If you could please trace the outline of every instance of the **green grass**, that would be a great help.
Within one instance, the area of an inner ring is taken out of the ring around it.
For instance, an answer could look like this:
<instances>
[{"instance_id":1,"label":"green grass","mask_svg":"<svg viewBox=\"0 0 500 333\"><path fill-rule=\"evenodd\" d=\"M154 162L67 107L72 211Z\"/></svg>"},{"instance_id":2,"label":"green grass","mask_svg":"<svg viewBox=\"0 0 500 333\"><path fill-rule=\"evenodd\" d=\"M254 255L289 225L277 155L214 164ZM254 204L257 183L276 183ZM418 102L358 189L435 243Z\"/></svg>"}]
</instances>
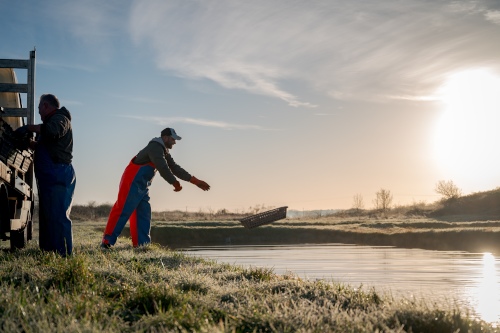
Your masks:
<instances>
[{"instance_id":1,"label":"green grass","mask_svg":"<svg viewBox=\"0 0 500 333\"><path fill-rule=\"evenodd\" d=\"M285 332L496 332L494 327L471 316L466 310L447 305L428 304L423 300L395 299L374 291L321 281L305 281L290 273L282 276L274 274L271 269L239 267L191 257L155 244L137 249L131 248L129 240L121 239L116 248L107 251L99 250L99 245L103 223L74 223L74 255L67 258L39 251L36 242L30 242L27 248L16 252L0 251L0 331L8 332Z\"/></svg>"}]
</instances>

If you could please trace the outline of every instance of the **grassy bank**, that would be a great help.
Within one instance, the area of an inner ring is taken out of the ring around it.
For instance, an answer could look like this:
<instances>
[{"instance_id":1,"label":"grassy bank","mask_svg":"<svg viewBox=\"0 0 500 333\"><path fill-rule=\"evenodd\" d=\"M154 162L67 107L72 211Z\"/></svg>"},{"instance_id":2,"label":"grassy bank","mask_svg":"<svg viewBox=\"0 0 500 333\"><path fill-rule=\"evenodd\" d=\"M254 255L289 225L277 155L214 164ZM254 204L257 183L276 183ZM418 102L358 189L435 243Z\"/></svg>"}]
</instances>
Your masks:
<instances>
[{"instance_id":1,"label":"grassy bank","mask_svg":"<svg viewBox=\"0 0 500 333\"><path fill-rule=\"evenodd\" d=\"M173 249L197 246L291 244L303 244L340 243L377 246L394 246L404 248L418 248L432 250L480 252L490 252L496 255L500 254L500 221L449 222L425 218L376 220L372 219L351 219L331 217L326 217L321 219L307 220L283 220L253 229L245 229L238 221L185 221L173 222L157 221L153 223L152 240Z\"/></svg>"},{"instance_id":2,"label":"grassy bank","mask_svg":"<svg viewBox=\"0 0 500 333\"><path fill-rule=\"evenodd\" d=\"M426 304L424 300L393 299L374 291L323 282L305 281L293 275L278 276L266 269L250 269L222 264L185 256L157 245L134 249L123 239L114 250L102 252L98 247L104 223L80 222L74 224L75 254L66 259L53 254L40 252L35 241L26 248L13 254L6 250L0 252L0 329L7 332L257 332L496 332L495 328L468 315L467 310L451 307L445 304Z\"/></svg>"}]
</instances>

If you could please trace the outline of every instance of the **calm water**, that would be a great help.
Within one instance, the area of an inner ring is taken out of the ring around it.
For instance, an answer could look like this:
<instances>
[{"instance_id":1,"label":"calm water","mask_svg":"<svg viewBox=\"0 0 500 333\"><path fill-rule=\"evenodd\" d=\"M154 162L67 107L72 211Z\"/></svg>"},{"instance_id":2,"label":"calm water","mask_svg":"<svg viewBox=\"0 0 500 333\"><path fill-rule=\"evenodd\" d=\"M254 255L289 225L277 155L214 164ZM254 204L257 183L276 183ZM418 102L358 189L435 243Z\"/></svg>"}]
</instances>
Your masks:
<instances>
[{"instance_id":1,"label":"calm water","mask_svg":"<svg viewBox=\"0 0 500 333\"><path fill-rule=\"evenodd\" d=\"M489 322L500 323L500 260L488 253L449 252L414 249L405 249L390 247L378 247L337 244L322 245L266 246L238 246L194 247L185 250L194 255L214 259L221 262L248 267L262 267L273 268L274 272L280 274L291 272L302 278L311 279L321 279L348 284L354 287L373 287L381 293L389 293L396 297L414 297L449 304L457 303L469 308L481 318Z\"/></svg>"}]
</instances>

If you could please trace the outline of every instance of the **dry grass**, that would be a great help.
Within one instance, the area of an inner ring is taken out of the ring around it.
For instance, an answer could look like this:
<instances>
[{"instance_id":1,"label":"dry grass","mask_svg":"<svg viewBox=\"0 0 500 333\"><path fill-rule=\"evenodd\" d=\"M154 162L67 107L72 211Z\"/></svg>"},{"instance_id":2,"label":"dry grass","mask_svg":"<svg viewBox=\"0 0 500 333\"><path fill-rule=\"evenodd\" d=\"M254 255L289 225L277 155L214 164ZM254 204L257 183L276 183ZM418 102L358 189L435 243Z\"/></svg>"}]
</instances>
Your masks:
<instances>
[{"instance_id":1,"label":"dry grass","mask_svg":"<svg viewBox=\"0 0 500 333\"><path fill-rule=\"evenodd\" d=\"M428 304L423 300L394 299L375 291L318 281L305 281L291 274L280 276L268 269L233 266L195 258L155 245L134 249L124 241L113 250L103 251L98 248L103 226L102 222L75 222L74 227L74 255L68 258L39 251L35 240L26 248L13 253L0 251L0 329L6 332L257 332L493 332L498 331L491 324L471 318L467 310L446 305Z\"/></svg>"}]
</instances>

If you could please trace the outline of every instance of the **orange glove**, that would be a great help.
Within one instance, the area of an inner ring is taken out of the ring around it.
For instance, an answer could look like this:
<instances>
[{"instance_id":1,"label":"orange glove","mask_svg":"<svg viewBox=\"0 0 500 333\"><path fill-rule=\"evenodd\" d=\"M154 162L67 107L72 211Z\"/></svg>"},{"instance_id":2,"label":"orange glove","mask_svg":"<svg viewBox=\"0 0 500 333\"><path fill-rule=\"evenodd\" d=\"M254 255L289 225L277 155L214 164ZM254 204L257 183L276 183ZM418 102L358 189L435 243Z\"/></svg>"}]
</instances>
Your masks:
<instances>
[{"instance_id":1,"label":"orange glove","mask_svg":"<svg viewBox=\"0 0 500 333\"><path fill-rule=\"evenodd\" d=\"M178 192L182 190L182 186L180 185L179 181L175 181L174 185L173 183L174 189L175 190L173 191Z\"/></svg>"},{"instance_id":2,"label":"orange glove","mask_svg":"<svg viewBox=\"0 0 500 333\"><path fill-rule=\"evenodd\" d=\"M190 180L190 182L194 184L204 191L208 191L210 189L210 185L209 185L205 182L196 178L197 177L192 176Z\"/></svg>"}]
</instances>

